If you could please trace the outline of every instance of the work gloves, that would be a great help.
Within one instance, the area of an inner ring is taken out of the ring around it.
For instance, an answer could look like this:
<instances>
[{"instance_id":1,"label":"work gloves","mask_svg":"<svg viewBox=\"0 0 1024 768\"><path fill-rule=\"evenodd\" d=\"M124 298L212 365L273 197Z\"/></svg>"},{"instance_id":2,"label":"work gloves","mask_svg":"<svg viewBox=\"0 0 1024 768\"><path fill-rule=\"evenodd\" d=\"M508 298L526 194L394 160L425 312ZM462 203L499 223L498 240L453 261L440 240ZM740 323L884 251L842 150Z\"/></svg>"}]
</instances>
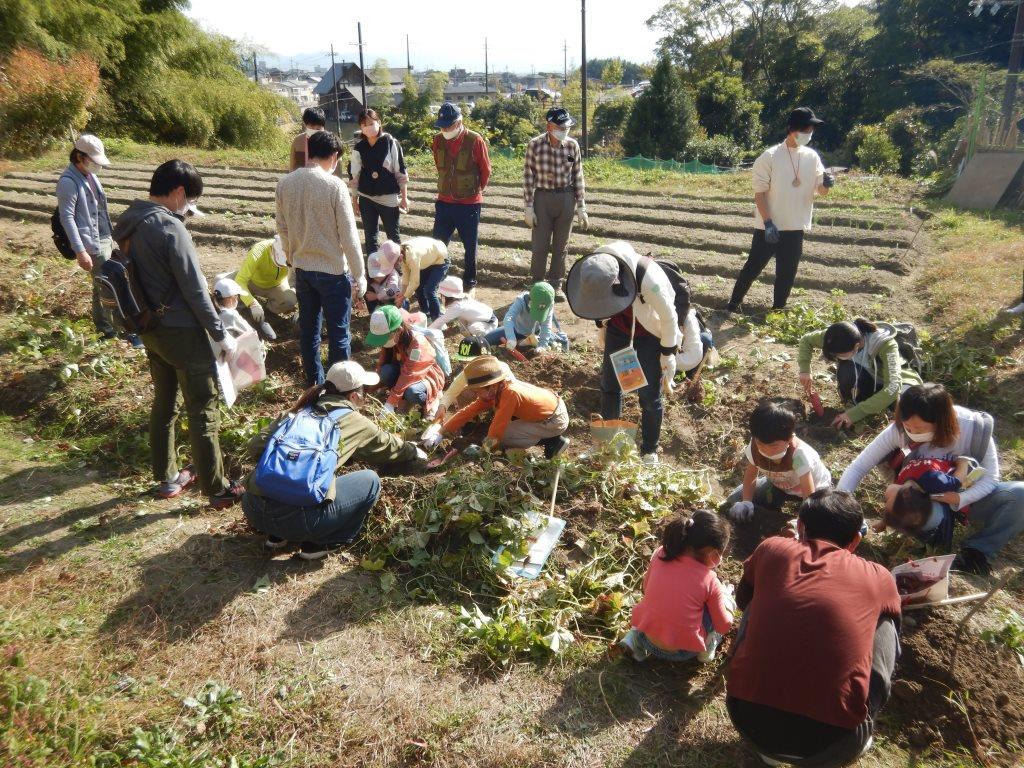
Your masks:
<instances>
[{"instance_id":1,"label":"work gloves","mask_svg":"<svg viewBox=\"0 0 1024 768\"><path fill-rule=\"evenodd\" d=\"M390 414L395 414L396 411L395 406L389 403L385 403L383 407L383 411Z\"/></svg>"},{"instance_id":2,"label":"work gloves","mask_svg":"<svg viewBox=\"0 0 1024 768\"><path fill-rule=\"evenodd\" d=\"M589 218L584 205L580 204L577 208L576 213L576 224L579 229L585 231L589 228Z\"/></svg>"},{"instance_id":3,"label":"work gloves","mask_svg":"<svg viewBox=\"0 0 1024 768\"><path fill-rule=\"evenodd\" d=\"M536 224L537 221L533 206L528 204L525 208L524 215L525 223L529 228L533 228Z\"/></svg>"},{"instance_id":4,"label":"work gloves","mask_svg":"<svg viewBox=\"0 0 1024 768\"><path fill-rule=\"evenodd\" d=\"M425 430L421 438L421 444L426 450L431 450L439 444L442 438L441 427L441 423L434 423Z\"/></svg>"},{"instance_id":5,"label":"work gloves","mask_svg":"<svg viewBox=\"0 0 1024 768\"><path fill-rule=\"evenodd\" d=\"M429 458L427 454L421 447L417 446L415 448L416 452L416 456L417 460L425 461Z\"/></svg>"},{"instance_id":6,"label":"work gloves","mask_svg":"<svg viewBox=\"0 0 1024 768\"><path fill-rule=\"evenodd\" d=\"M263 308L257 300L253 299L251 303L248 307L249 312L254 322L258 324L264 322L265 318L265 313Z\"/></svg>"},{"instance_id":7,"label":"work gloves","mask_svg":"<svg viewBox=\"0 0 1024 768\"><path fill-rule=\"evenodd\" d=\"M831 171L826 170L823 174L822 186L828 189L832 188L835 185L836 179L834 175Z\"/></svg>"},{"instance_id":8,"label":"work gloves","mask_svg":"<svg viewBox=\"0 0 1024 768\"><path fill-rule=\"evenodd\" d=\"M264 321L259 323L258 327L258 331L261 338L268 341L273 341L277 339L276 333L269 322Z\"/></svg>"},{"instance_id":9,"label":"work gloves","mask_svg":"<svg viewBox=\"0 0 1024 768\"><path fill-rule=\"evenodd\" d=\"M660 363L662 374L662 388L667 393L671 393L674 388L673 381L677 367L675 353L665 355L661 355Z\"/></svg>"},{"instance_id":10,"label":"work gloves","mask_svg":"<svg viewBox=\"0 0 1024 768\"><path fill-rule=\"evenodd\" d=\"M269 341L273 341L277 338L276 333L271 326L266 320L264 310L260 303L254 299L248 308L253 321L257 324L257 329L261 338Z\"/></svg>"},{"instance_id":11,"label":"work gloves","mask_svg":"<svg viewBox=\"0 0 1024 768\"><path fill-rule=\"evenodd\" d=\"M353 300L361 300L368 290L368 284L365 274L359 277L357 282L353 284Z\"/></svg>"},{"instance_id":12,"label":"work gloves","mask_svg":"<svg viewBox=\"0 0 1024 768\"><path fill-rule=\"evenodd\" d=\"M223 339L219 341L213 341L219 357L223 359L231 356L237 352L238 346L234 337L229 333L225 332Z\"/></svg>"},{"instance_id":13,"label":"work gloves","mask_svg":"<svg viewBox=\"0 0 1024 768\"><path fill-rule=\"evenodd\" d=\"M729 511L729 515L734 521L739 522L749 521L754 516L754 505L752 501L740 501L733 504Z\"/></svg>"},{"instance_id":14,"label":"work gloves","mask_svg":"<svg viewBox=\"0 0 1024 768\"><path fill-rule=\"evenodd\" d=\"M766 242L770 244L777 244L780 240L780 234L778 229L771 219L766 220L764 229Z\"/></svg>"},{"instance_id":15,"label":"work gloves","mask_svg":"<svg viewBox=\"0 0 1024 768\"><path fill-rule=\"evenodd\" d=\"M517 346L517 340L514 338L508 338L506 337L504 345L506 349L510 351L515 349Z\"/></svg>"}]
</instances>

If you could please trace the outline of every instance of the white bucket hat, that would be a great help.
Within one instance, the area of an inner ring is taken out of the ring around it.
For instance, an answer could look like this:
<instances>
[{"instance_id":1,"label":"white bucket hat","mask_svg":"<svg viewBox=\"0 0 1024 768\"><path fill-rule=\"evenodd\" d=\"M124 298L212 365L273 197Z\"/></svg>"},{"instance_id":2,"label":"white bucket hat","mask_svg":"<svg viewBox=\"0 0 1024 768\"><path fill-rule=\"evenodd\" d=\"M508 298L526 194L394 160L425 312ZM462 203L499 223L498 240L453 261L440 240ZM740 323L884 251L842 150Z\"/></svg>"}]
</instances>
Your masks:
<instances>
[{"instance_id":1,"label":"white bucket hat","mask_svg":"<svg viewBox=\"0 0 1024 768\"><path fill-rule=\"evenodd\" d=\"M465 294L462 279L456 276L447 276L438 284L438 292L443 296L454 299L464 298Z\"/></svg>"}]
</instances>

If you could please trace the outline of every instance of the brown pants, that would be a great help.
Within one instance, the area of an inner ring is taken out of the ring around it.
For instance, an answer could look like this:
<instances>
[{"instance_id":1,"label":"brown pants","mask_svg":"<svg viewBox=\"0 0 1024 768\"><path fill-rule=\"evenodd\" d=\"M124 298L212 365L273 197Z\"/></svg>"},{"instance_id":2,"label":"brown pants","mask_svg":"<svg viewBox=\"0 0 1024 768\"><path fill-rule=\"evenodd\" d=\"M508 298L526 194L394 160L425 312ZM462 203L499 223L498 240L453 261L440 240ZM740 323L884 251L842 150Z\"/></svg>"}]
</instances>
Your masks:
<instances>
[{"instance_id":1,"label":"brown pants","mask_svg":"<svg viewBox=\"0 0 1024 768\"><path fill-rule=\"evenodd\" d=\"M536 445L541 440L563 434L568 427L569 421L566 406L560 398L558 405L550 417L542 422L534 422L522 420L514 420L510 422L501 441L502 446L508 448L526 448Z\"/></svg>"},{"instance_id":2,"label":"brown pants","mask_svg":"<svg viewBox=\"0 0 1024 768\"><path fill-rule=\"evenodd\" d=\"M566 263L567 247L575 215L575 195L572 189L560 192L536 189L533 205L536 221L532 231L532 250L531 277L534 282L546 280L556 289L560 288L566 273ZM546 270L549 251L551 255L550 267Z\"/></svg>"}]
</instances>

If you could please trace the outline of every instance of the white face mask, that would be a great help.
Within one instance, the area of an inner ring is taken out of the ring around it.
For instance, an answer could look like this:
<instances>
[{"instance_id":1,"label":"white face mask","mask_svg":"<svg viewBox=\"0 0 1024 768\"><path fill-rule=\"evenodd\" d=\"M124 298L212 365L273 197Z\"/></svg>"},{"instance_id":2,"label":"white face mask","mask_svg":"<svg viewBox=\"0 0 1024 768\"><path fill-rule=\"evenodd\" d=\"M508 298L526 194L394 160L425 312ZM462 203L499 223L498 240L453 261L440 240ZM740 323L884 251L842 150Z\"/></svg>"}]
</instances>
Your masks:
<instances>
[{"instance_id":1,"label":"white face mask","mask_svg":"<svg viewBox=\"0 0 1024 768\"><path fill-rule=\"evenodd\" d=\"M906 433L909 439L916 443L921 444L929 443L934 437L934 431L920 433L916 433L906 430Z\"/></svg>"},{"instance_id":2,"label":"white face mask","mask_svg":"<svg viewBox=\"0 0 1024 768\"><path fill-rule=\"evenodd\" d=\"M189 202L186 196L183 195L182 200L182 204L176 208L172 211L175 215L183 217L185 216L188 206Z\"/></svg>"},{"instance_id":3,"label":"white face mask","mask_svg":"<svg viewBox=\"0 0 1024 768\"><path fill-rule=\"evenodd\" d=\"M461 126L447 129L441 131L443 137L447 140L451 140L457 137L461 131Z\"/></svg>"},{"instance_id":4,"label":"white face mask","mask_svg":"<svg viewBox=\"0 0 1024 768\"><path fill-rule=\"evenodd\" d=\"M307 138L318 132L324 129L319 128L311 128L307 127L305 130L305 134Z\"/></svg>"},{"instance_id":5,"label":"white face mask","mask_svg":"<svg viewBox=\"0 0 1024 768\"><path fill-rule=\"evenodd\" d=\"M788 447L781 452L773 455L769 455L762 453L763 456L770 461L776 462L782 460L786 455L788 451Z\"/></svg>"},{"instance_id":6,"label":"white face mask","mask_svg":"<svg viewBox=\"0 0 1024 768\"><path fill-rule=\"evenodd\" d=\"M86 158L84 162L84 166L86 173L98 174L102 170L102 166L94 161L90 158Z\"/></svg>"},{"instance_id":7,"label":"white face mask","mask_svg":"<svg viewBox=\"0 0 1024 768\"><path fill-rule=\"evenodd\" d=\"M810 141L814 132L797 132L794 137L795 140L798 146L806 146Z\"/></svg>"},{"instance_id":8,"label":"white face mask","mask_svg":"<svg viewBox=\"0 0 1024 768\"><path fill-rule=\"evenodd\" d=\"M380 122L374 122L361 128L363 134L368 137L374 137L379 135L381 128Z\"/></svg>"},{"instance_id":9,"label":"white face mask","mask_svg":"<svg viewBox=\"0 0 1024 768\"><path fill-rule=\"evenodd\" d=\"M554 138L563 143L567 138L569 134L569 129L553 130L552 133Z\"/></svg>"}]
</instances>

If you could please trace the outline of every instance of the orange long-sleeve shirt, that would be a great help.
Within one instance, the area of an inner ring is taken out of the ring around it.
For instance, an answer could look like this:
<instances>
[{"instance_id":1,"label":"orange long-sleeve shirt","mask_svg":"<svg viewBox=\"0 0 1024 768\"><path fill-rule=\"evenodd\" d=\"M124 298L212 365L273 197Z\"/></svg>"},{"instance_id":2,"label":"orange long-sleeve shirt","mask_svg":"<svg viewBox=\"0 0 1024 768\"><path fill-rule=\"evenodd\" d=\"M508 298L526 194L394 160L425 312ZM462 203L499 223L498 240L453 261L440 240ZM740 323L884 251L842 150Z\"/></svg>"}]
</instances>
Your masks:
<instances>
[{"instance_id":1,"label":"orange long-sleeve shirt","mask_svg":"<svg viewBox=\"0 0 1024 768\"><path fill-rule=\"evenodd\" d=\"M554 413L558 406L559 398L554 392L522 381L509 381L495 402L487 401L479 398L455 414L444 426L444 431L451 433L457 432L472 418L493 408L495 413L488 431L488 437L499 441L503 438L506 428L513 418L533 422L541 422L547 420Z\"/></svg>"}]
</instances>

